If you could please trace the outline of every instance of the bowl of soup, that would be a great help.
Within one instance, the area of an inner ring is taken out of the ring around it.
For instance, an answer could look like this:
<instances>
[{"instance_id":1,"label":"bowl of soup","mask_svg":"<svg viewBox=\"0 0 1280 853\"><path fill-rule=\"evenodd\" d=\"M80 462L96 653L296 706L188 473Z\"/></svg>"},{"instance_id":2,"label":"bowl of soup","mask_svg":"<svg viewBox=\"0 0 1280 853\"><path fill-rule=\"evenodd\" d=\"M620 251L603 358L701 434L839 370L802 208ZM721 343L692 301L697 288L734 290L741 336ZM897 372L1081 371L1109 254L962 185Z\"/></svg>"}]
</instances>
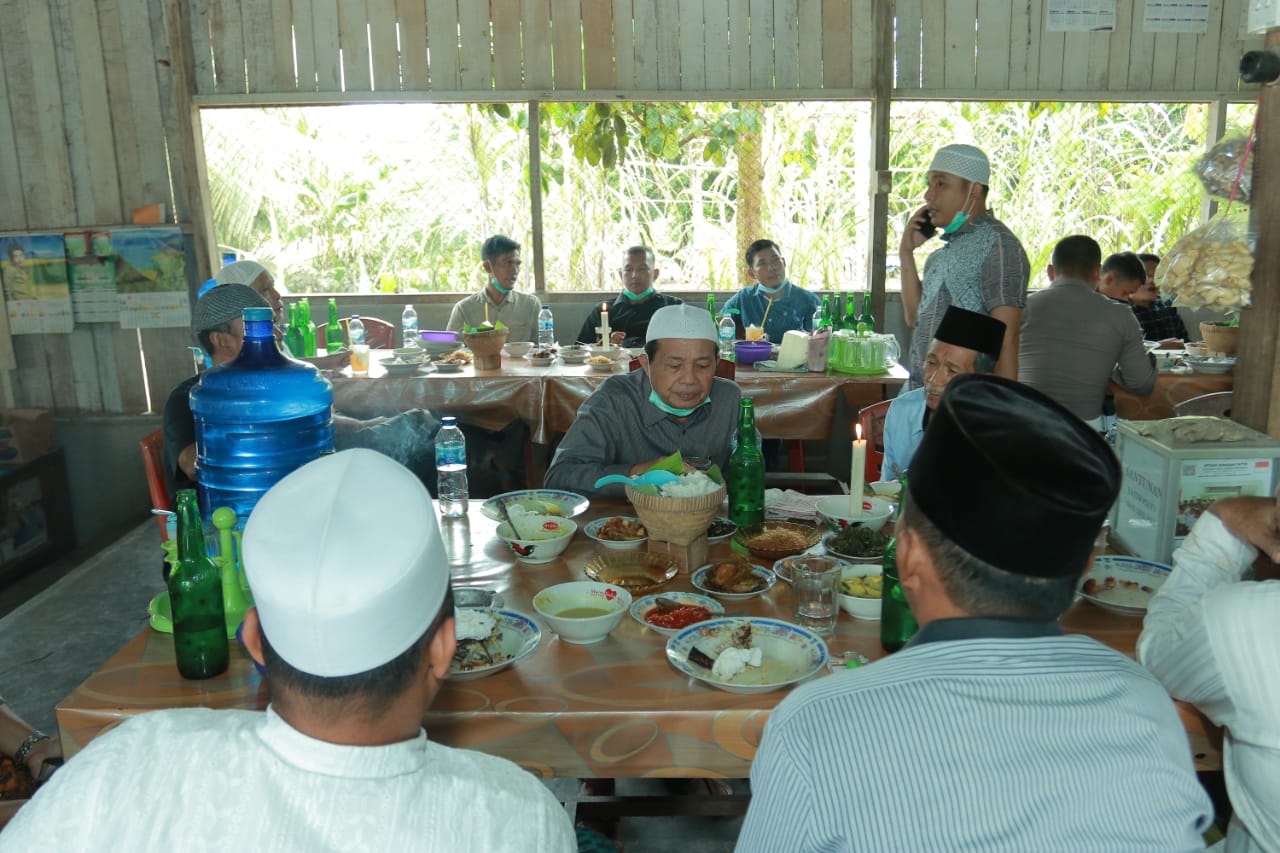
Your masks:
<instances>
[{"instance_id":1,"label":"bowl of soup","mask_svg":"<svg viewBox=\"0 0 1280 853\"><path fill-rule=\"evenodd\" d=\"M542 590L533 597L533 605L538 614L564 642L575 644L591 644L604 640L619 623L632 605L632 597L626 589L609 584L590 581L576 581L559 584Z\"/></svg>"}]
</instances>

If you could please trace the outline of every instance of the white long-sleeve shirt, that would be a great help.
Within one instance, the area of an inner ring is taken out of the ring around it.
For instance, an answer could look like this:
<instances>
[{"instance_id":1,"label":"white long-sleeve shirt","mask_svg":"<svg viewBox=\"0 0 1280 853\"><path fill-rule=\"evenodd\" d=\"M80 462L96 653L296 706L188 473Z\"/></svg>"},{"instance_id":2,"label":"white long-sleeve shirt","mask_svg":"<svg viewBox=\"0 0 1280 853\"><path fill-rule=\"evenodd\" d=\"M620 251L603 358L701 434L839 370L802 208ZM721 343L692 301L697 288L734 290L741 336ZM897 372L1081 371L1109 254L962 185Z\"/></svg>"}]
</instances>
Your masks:
<instances>
[{"instance_id":1,"label":"white long-sleeve shirt","mask_svg":"<svg viewBox=\"0 0 1280 853\"><path fill-rule=\"evenodd\" d=\"M1176 698L1193 703L1217 724L1225 727L1224 774L1234 813L1225 848L1230 853L1245 851L1280 851L1280 581L1241 582L1240 578L1256 556L1255 548L1230 533L1216 515L1204 513L1174 557L1174 571L1151 602L1138 645L1138 658Z\"/></svg>"},{"instance_id":2,"label":"white long-sleeve shirt","mask_svg":"<svg viewBox=\"0 0 1280 853\"><path fill-rule=\"evenodd\" d=\"M543 783L504 759L431 743L421 729L415 739L376 747L346 746L316 740L292 728L269 708L265 713L200 709L162 711L141 715L96 739L49 782L0 835L0 851L118 851L399 851L545 851L567 853L576 849L574 831L566 813Z\"/></svg>"}]
</instances>

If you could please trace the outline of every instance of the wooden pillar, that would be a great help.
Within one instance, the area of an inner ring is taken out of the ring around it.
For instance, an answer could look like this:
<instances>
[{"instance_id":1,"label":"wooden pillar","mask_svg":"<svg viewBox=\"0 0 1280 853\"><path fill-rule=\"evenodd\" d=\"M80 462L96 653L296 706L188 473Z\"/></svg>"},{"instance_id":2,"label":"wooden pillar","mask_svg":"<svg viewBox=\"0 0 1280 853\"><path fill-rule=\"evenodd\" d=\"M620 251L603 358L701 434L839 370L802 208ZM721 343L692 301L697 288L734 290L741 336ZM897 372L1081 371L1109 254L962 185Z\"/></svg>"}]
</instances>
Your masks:
<instances>
[{"instance_id":1,"label":"wooden pillar","mask_svg":"<svg viewBox=\"0 0 1280 853\"><path fill-rule=\"evenodd\" d=\"M1251 216L1257 239L1252 281L1252 306L1241 313L1238 359L1235 375L1233 418L1253 428L1280 438L1280 348L1276 345L1280 336L1280 87L1263 86L1258 115L1258 133L1254 151ZM1271 29L1266 38L1267 49L1280 52L1280 29Z\"/></svg>"},{"instance_id":2,"label":"wooden pillar","mask_svg":"<svg viewBox=\"0 0 1280 853\"><path fill-rule=\"evenodd\" d=\"M885 307L885 278L888 220L888 197L891 186L891 174L889 170L891 109L894 63L894 13L888 0L873 2L874 61L873 90L871 105L871 162L866 168L872 168L869 202L869 245L866 257L866 282L872 294L872 312L880 321L880 331L887 331Z\"/></svg>"},{"instance_id":3,"label":"wooden pillar","mask_svg":"<svg viewBox=\"0 0 1280 853\"><path fill-rule=\"evenodd\" d=\"M1211 103L1206 118L1206 130L1205 151L1211 150L1221 139L1225 132L1228 104L1226 97L1221 97ZM1218 212L1219 204L1215 197L1206 193L1203 197L1201 205L1201 221L1206 222Z\"/></svg>"},{"instance_id":4,"label":"wooden pillar","mask_svg":"<svg viewBox=\"0 0 1280 853\"><path fill-rule=\"evenodd\" d=\"M540 101L530 100L528 104L529 172L531 231L534 279L534 290L541 298L547 288L545 268L543 213L542 212L540 128Z\"/></svg>"}]
</instances>

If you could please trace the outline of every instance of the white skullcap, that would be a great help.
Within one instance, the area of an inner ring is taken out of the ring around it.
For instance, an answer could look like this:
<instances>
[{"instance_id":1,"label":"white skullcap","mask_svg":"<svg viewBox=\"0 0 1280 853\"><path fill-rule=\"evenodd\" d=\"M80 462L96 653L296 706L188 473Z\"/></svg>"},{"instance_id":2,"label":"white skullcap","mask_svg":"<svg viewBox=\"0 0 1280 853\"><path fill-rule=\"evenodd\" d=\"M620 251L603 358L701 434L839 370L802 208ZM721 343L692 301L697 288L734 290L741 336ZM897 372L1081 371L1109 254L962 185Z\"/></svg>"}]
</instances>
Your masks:
<instances>
[{"instance_id":1,"label":"white skullcap","mask_svg":"<svg viewBox=\"0 0 1280 853\"><path fill-rule=\"evenodd\" d=\"M298 670L321 677L349 676L375 668L401 655L423 635L439 611L449 580L449 565L430 496L416 476L388 457L367 449L352 449L316 459L282 479L263 496L250 515L243 538L244 565L264 633L280 657Z\"/></svg>"},{"instance_id":2,"label":"white skullcap","mask_svg":"<svg viewBox=\"0 0 1280 853\"><path fill-rule=\"evenodd\" d=\"M980 149L975 146L964 144L949 144L937 150L927 171L945 172L981 185L989 185L990 167L987 155Z\"/></svg>"},{"instance_id":3,"label":"white skullcap","mask_svg":"<svg viewBox=\"0 0 1280 853\"><path fill-rule=\"evenodd\" d=\"M262 274L268 271L263 265L255 261L247 260L240 260L224 266L214 277L218 285L232 283L250 285Z\"/></svg>"},{"instance_id":4,"label":"white skullcap","mask_svg":"<svg viewBox=\"0 0 1280 853\"><path fill-rule=\"evenodd\" d=\"M704 308L685 303L665 306L656 311L650 319L647 331L646 343L662 339L680 339L705 340L718 343L716 324L709 312Z\"/></svg>"}]
</instances>

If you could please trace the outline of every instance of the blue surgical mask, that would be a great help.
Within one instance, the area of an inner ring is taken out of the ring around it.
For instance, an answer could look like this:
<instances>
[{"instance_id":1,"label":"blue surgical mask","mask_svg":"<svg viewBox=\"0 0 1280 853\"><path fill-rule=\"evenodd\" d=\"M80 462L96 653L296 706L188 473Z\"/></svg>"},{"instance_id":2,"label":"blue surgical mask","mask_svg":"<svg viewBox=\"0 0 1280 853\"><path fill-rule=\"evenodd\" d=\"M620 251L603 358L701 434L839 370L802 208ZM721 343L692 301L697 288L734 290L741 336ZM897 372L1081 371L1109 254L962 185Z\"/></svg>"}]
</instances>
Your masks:
<instances>
[{"instance_id":1,"label":"blue surgical mask","mask_svg":"<svg viewBox=\"0 0 1280 853\"><path fill-rule=\"evenodd\" d=\"M783 290L789 282L786 280L776 288L771 288L758 282L757 283L760 289L770 296L775 295Z\"/></svg>"},{"instance_id":2,"label":"blue surgical mask","mask_svg":"<svg viewBox=\"0 0 1280 853\"><path fill-rule=\"evenodd\" d=\"M510 289L503 288L496 278L491 276L490 283L498 292L504 296L510 293Z\"/></svg>"},{"instance_id":3,"label":"blue surgical mask","mask_svg":"<svg viewBox=\"0 0 1280 853\"><path fill-rule=\"evenodd\" d=\"M682 409L671 406L661 399L655 390L651 390L649 402L661 410L668 414L679 417L686 417L690 415L702 406L710 402L710 395L701 403L691 408Z\"/></svg>"},{"instance_id":4,"label":"blue surgical mask","mask_svg":"<svg viewBox=\"0 0 1280 853\"><path fill-rule=\"evenodd\" d=\"M634 294L629 290L624 288L622 292L630 301L640 301L647 298L655 292L653 287L651 285L647 290L640 294Z\"/></svg>"}]
</instances>

